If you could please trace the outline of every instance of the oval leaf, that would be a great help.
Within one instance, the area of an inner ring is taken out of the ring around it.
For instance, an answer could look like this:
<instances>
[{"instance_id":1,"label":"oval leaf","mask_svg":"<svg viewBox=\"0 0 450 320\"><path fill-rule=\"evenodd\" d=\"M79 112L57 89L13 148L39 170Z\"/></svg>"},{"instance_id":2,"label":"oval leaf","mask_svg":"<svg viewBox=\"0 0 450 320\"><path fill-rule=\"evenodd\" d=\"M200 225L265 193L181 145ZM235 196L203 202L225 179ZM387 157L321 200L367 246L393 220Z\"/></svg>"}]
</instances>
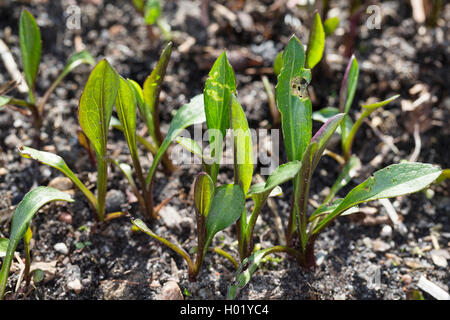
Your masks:
<instances>
[{"instance_id":1,"label":"oval leaf","mask_svg":"<svg viewBox=\"0 0 450 320\"><path fill-rule=\"evenodd\" d=\"M19 25L19 33L22 61L25 77L31 93L34 90L36 77L38 72L41 53L42 47L40 30L34 18L29 11L23 10L21 14Z\"/></svg>"},{"instance_id":2,"label":"oval leaf","mask_svg":"<svg viewBox=\"0 0 450 320\"><path fill-rule=\"evenodd\" d=\"M72 198L66 193L53 188L45 187L39 187L27 193L16 209L14 213L11 225L11 229L10 240L0 274L0 296L1 300L3 297L10 268L14 253L20 241L25 234L33 217L42 206L52 201L64 201L73 202Z\"/></svg>"},{"instance_id":3,"label":"oval leaf","mask_svg":"<svg viewBox=\"0 0 450 320\"><path fill-rule=\"evenodd\" d=\"M325 34L322 23L319 13L316 12L314 16L313 22L310 30L310 34L306 54L306 67L310 69L314 68L318 64L322 58L325 46Z\"/></svg>"},{"instance_id":4,"label":"oval leaf","mask_svg":"<svg viewBox=\"0 0 450 320\"><path fill-rule=\"evenodd\" d=\"M206 251L216 233L223 230L233 224L241 215L245 206L245 196L240 185L232 184L228 184L218 188L213 198L206 222L207 233L204 251Z\"/></svg>"},{"instance_id":5,"label":"oval leaf","mask_svg":"<svg viewBox=\"0 0 450 320\"><path fill-rule=\"evenodd\" d=\"M321 221L313 233L317 233L332 220L346 210L360 203L386 198L401 196L422 190L438 178L442 171L441 169L430 164L418 163L402 163L389 166L375 172L373 176L369 178L349 192L338 207Z\"/></svg>"},{"instance_id":6,"label":"oval leaf","mask_svg":"<svg viewBox=\"0 0 450 320\"><path fill-rule=\"evenodd\" d=\"M209 212L214 193L215 186L212 180L208 174L202 171L197 177L194 186L194 201L195 207L197 214L207 217Z\"/></svg>"}]
</instances>

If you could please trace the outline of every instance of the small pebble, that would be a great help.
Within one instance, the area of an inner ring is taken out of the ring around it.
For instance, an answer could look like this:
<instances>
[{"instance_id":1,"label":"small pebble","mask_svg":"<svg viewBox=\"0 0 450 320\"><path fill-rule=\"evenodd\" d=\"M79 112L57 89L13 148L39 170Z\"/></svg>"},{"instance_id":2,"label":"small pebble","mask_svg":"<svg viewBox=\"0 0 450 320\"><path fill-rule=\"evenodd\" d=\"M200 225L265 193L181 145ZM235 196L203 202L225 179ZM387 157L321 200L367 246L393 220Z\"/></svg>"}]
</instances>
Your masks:
<instances>
[{"instance_id":1,"label":"small pebble","mask_svg":"<svg viewBox=\"0 0 450 320\"><path fill-rule=\"evenodd\" d=\"M178 285L175 281L167 281L164 285L159 296L160 301L161 300L184 300L184 297Z\"/></svg>"},{"instance_id":2,"label":"small pebble","mask_svg":"<svg viewBox=\"0 0 450 320\"><path fill-rule=\"evenodd\" d=\"M65 177L56 177L49 182L48 186L51 187L55 188L61 191L66 191L72 189L73 185L72 181L69 178Z\"/></svg>"},{"instance_id":3,"label":"small pebble","mask_svg":"<svg viewBox=\"0 0 450 320\"><path fill-rule=\"evenodd\" d=\"M65 212L62 212L59 216L59 218L58 216L59 221L69 224L73 223L72 222L72 217L69 213Z\"/></svg>"},{"instance_id":4,"label":"small pebble","mask_svg":"<svg viewBox=\"0 0 450 320\"><path fill-rule=\"evenodd\" d=\"M79 279L75 279L73 280L68 282L67 285L68 289L72 290L77 294L79 294L80 293L82 289L82 285Z\"/></svg>"},{"instance_id":5,"label":"small pebble","mask_svg":"<svg viewBox=\"0 0 450 320\"><path fill-rule=\"evenodd\" d=\"M392 227L389 225L385 225L382 229L380 233L380 236L383 238L391 238L392 236Z\"/></svg>"},{"instance_id":6,"label":"small pebble","mask_svg":"<svg viewBox=\"0 0 450 320\"><path fill-rule=\"evenodd\" d=\"M61 242L62 243L58 243L54 245L54 249L58 252L64 255L66 255L70 252L69 251L66 245L66 244Z\"/></svg>"}]
</instances>

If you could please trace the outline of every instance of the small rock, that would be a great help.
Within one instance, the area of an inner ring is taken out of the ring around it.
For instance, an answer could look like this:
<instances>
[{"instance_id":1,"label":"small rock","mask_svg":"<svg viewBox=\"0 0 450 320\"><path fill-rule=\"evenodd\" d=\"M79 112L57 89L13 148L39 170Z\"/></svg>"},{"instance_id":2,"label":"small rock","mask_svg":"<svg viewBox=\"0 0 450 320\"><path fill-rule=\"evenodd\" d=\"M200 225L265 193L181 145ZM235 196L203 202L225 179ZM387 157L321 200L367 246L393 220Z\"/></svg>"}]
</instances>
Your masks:
<instances>
[{"instance_id":1,"label":"small rock","mask_svg":"<svg viewBox=\"0 0 450 320\"><path fill-rule=\"evenodd\" d=\"M1 169L0 167L0 176L2 176L8 174L8 170L7 169L2 167Z\"/></svg>"},{"instance_id":2,"label":"small rock","mask_svg":"<svg viewBox=\"0 0 450 320\"><path fill-rule=\"evenodd\" d=\"M372 247L374 251L379 252L384 252L390 249L390 245L387 243L381 240L380 240L377 239L372 241Z\"/></svg>"},{"instance_id":3,"label":"small rock","mask_svg":"<svg viewBox=\"0 0 450 320\"><path fill-rule=\"evenodd\" d=\"M382 229L380 233L381 238L391 238L392 236L392 231L393 231L391 226L389 225L385 225Z\"/></svg>"},{"instance_id":4,"label":"small rock","mask_svg":"<svg viewBox=\"0 0 450 320\"><path fill-rule=\"evenodd\" d=\"M75 279L73 280L68 282L67 284L67 288L74 291L77 295L78 294L80 293L82 289L82 285L79 279Z\"/></svg>"},{"instance_id":5,"label":"small rock","mask_svg":"<svg viewBox=\"0 0 450 320\"><path fill-rule=\"evenodd\" d=\"M166 226L170 229L179 229L182 218L178 212L174 207L169 206L165 206L160 210L159 215L161 218L165 226Z\"/></svg>"},{"instance_id":6,"label":"small rock","mask_svg":"<svg viewBox=\"0 0 450 320\"><path fill-rule=\"evenodd\" d=\"M48 186L51 187L55 188L61 191L66 191L72 189L73 185L72 181L69 178L65 177L56 177L49 182Z\"/></svg>"},{"instance_id":7,"label":"small rock","mask_svg":"<svg viewBox=\"0 0 450 320\"><path fill-rule=\"evenodd\" d=\"M175 281L169 281L164 284L164 285L159 296L159 300L184 300L183 294L182 293L178 285Z\"/></svg>"},{"instance_id":8,"label":"small rock","mask_svg":"<svg viewBox=\"0 0 450 320\"><path fill-rule=\"evenodd\" d=\"M327 254L327 252L323 251L319 251L318 253L317 251L316 258L316 262L317 266L320 266L324 261Z\"/></svg>"},{"instance_id":9,"label":"small rock","mask_svg":"<svg viewBox=\"0 0 450 320\"><path fill-rule=\"evenodd\" d=\"M43 271L44 273L44 283L45 283L51 280L55 277L56 271L56 265L57 261L55 259L54 261L48 262L35 262L31 264L31 270L39 269Z\"/></svg>"},{"instance_id":10,"label":"small rock","mask_svg":"<svg viewBox=\"0 0 450 320\"><path fill-rule=\"evenodd\" d=\"M59 221L69 224L73 223L72 222L72 217L69 213L65 212L62 212L59 216L59 218L58 216Z\"/></svg>"},{"instance_id":11,"label":"small rock","mask_svg":"<svg viewBox=\"0 0 450 320\"><path fill-rule=\"evenodd\" d=\"M362 239L363 244L369 249L372 249L372 240L368 237L366 237Z\"/></svg>"},{"instance_id":12,"label":"small rock","mask_svg":"<svg viewBox=\"0 0 450 320\"><path fill-rule=\"evenodd\" d=\"M345 300L346 298L346 297L345 293L340 293L342 294L338 294L334 295L334 300Z\"/></svg>"},{"instance_id":13,"label":"small rock","mask_svg":"<svg viewBox=\"0 0 450 320\"><path fill-rule=\"evenodd\" d=\"M14 149L22 145L22 143L20 139L14 134L11 134L7 136L4 141L5 145L9 148Z\"/></svg>"},{"instance_id":14,"label":"small rock","mask_svg":"<svg viewBox=\"0 0 450 320\"><path fill-rule=\"evenodd\" d=\"M108 191L106 195L106 212L108 213L121 211L121 205L127 202L126 198L122 192L118 190L113 189L109 191Z\"/></svg>"},{"instance_id":15,"label":"small rock","mask_svg":"<svg viewBox=\"0 0 450 320\"><path fill-rule=\"evenodd\" d=\"M61 243L58 243L54 245L54 249L58 252L64 255L66 255L70 252L69 251L65 243L59 242Z\"/></svg>"},{"instance_id":16,"label":"small rock","mask_svg":"<svg viewBox=\"0 0 450 320\"><path fill-rule=\"evenodd\" d=\"M448 258L449 260L450 256L447 250L444 250L441 249L437 250L432 250L430 253L433 263L438 266L443 268L447 268L448 264L447 260Z\"/></svg>"}]
</instances>

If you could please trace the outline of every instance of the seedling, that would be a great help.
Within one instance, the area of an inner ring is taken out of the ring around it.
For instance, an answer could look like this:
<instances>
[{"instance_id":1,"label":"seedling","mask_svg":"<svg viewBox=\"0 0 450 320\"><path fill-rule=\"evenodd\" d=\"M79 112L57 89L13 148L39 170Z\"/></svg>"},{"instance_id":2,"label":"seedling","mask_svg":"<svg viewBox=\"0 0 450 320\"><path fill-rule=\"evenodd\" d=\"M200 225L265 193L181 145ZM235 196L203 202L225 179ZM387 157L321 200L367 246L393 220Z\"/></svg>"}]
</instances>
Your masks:
<instances>
[{"instance_id":1,"label":"seedling","mask_svg":"<svg viewBox=\"0 0 450 320\"><path fill-rule=\"evenodd\" d=\"M312 138L311 103L307 94L306 87L310 81L310 71L305 68L305 52L303 46L294 35L290 40L283 55L282 66L276 87L278 107L282 116L282 128L288 161L301 161L300 169L293 180L293 195L290 215L286 232L287 249L277 246L257 251L243 261L237 273L237 281L229 287L228 298L235 298L242 287L246 285L261 262L263 257L271 253L283 251L293 256L301 267L308 269L315 267L314 244L321 231L337 217L355 212L358 204L379 199L401 196L419 191L425 188L440 176L442 170L429 164L407 162L398 164L394 164L375 172L373 176L354 188L343 198L336 199L330 204L325 202L309 215L308 207L309 190L313 173L333 133L339 128L344 129L346 113L339 113L330 118Z\"/></svg>"},{"instance_id":2,"label":"seedling","mask_svg":"<svg viewBox=\"0 0 450 320\"><path fill-rule=\"evenodd\" d=\"M97 163L97 195L95 196L76 176L66 164L62 158L54 154L37 150L24 146L19 148L20 154L24 157L33 159L57 169L66 175L84 194L97 214L96 219L101 222L105 220L105 203L107 187L108 166L110 162L117 164L129 181L132 189L138 198L142 213L149 219L153 219L158 216L153 204L152 191L153 180L156 169L166 151L172 142L180 133L185 128L196 123L203 122L205 118L201 96L196 97L188 104L181 107L176 114L171 123L168 133L160 145L156 149L154 160L148 173L145 177L141 167L136 142L136 106L138 98L131 82L120 77L110 64L104 59L98 63L92 71L86 84L79 103L79 121L82 129L96 155ZM132 160L139 183L140 190L133 179L130 167L125 164L120 164L114 159L109 158L107 152L107 140L113 108L115 104L121 122L115 125L121 127L129 147ZM153 95L149 97L155 99L160 91L153 91Z\"/></svg>"},{"instance_id":3,"label":"seedling","mask_svg":"<svg viewBox=\"0 0 450 320\"><path fill-rule=\"evenodd\" d=\"M170 41L172 36L171 35L171 27L167 22L162 16L162 0L132 0L134 5L136 9L144 18L145 23L147 26L149 35L152 40L156 39L153 30L153 26L156 25L160 30L163 36L165 41Z\"/></svg>"},{"instance_id":4,"label":"seedling","mask_svg":"<svg viewBox=\"0 0 450 320\"><path fill-rule=\"evenodd\" d=\"M225 257L237 266L236 260L229 254L218 248L211 249L210 246L215 235L220 231L236 223L237 235L239 246L239 254L242 259L250 254L253 246L253 231L261 209L269 196L279 195L280 191L279 185L293 178L300 168L300 161L294 161L278 167L264 183L251 186L253 171L253 150L252 139L245 114L236 96L236 85L234 72L224 52L214 63L205 85L204 94L204 110L209 137L210 149L210 155L204 154L197 142L188 138L178 138L177 142L191 152L201 157L204 172L199 173L194 183L194 204L196 215L198 240L195 259L192 259L188 253L178 245L167 240L155 234L140 220L132 219L133 224L148 235L166 245L182 256L188 265L189 279L195 281L204 260L206 253L211 250ZM224 137L228 129L231 129L232 135L234 158L234 183L216 187L224 143ZM245 208L245 198L253 198L254 206L249 217ZM280 246L279 250L293 250L290 248Z\"/></svg>"},{"instance_id":5,"label":"seedling","mask_svg":"<svg viewBox=\"0 0 450 320\"><path fill-rule=\"evenodd\" d=\"M46 187L39 187L27 193L16 209L13 216L11 226L11 231L9 240L4 238L0 240L0 253L4 252L4 258L1 271L0 272L0 299L4 299L5 289L12 261L14 257L14 253L22 237L24 241L25 259L25 266L24 275L27 287L29 285L31 278L30 268L31 264L31 258L29 245L32 235L30 224L32 219L42 206L53 201L63 201L74 202L68 194L52 188Z\"/></svg>"},{"instance_id":6,"label":"seedling","mask_svg":"<svg viewBox=\"0 0 450 320\"><path fill-rule=\"evenodd\" d=\"M40 30L34 18L29 11L23 10L21 14L19 26L19 32L22 60L22 64L25 75L25 79L28 87L28 99L24 99L3 95L4 93L0 92L0 107L8 105L20 107L17 110L24 113L24 108L30 111L28 115L32 117L35 130L35 146L40 147L40 128L41 130L44 114L44 108L49 98L56 88L61 82L70 72L83 63L93 65L95 64L95 60L88 52L84 50L74 54L69 58L65 67L44 94L38 103L35 88L36 79L38 72L42 48Z\"/></svg>"}]
</instances>

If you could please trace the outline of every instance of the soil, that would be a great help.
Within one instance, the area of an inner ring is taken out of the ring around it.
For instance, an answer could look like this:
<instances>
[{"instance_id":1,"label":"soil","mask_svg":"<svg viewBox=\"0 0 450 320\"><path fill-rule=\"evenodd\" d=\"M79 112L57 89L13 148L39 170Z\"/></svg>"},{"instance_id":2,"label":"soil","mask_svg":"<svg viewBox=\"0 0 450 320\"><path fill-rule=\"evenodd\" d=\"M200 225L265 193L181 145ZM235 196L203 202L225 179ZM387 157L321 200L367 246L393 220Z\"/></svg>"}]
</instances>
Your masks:
<instances>
[{"instance_id":1,"label":"soil","mask_svg":"<svg viewBox=\"0 0 450 320\"><path fill-rule=\"evenodd\" d=\"M391 200L406 229L391 228L385 207L377 201L370 203L355 215L338 219L323 232L316 241L317 268L309 272L300 269L293 260L281 254L268 259L255 274L249 284L240 294L239 299L407 299L422 275L448 292L450 285L449 268L434 263L431 257L437 244L448 253L450 245L450 209L449 182L432 186L430 191ZM340 195L345 193L375 170L411 157L415 148L414 127L420 138L421 148L415 160L450 168L449 131L450 100L449 39L450 4L445 4L437 27L433 29L414 22L409 2L389 1L382 4L383 16L380 29L368 29L365 23L367 16L363 14L355 45L355 53L360 63L359 82L351 114L354 118L358 111L357 105L372 98L383 99L399 92L401 98L371 116L370 126L366 122L358 133L353 149L364 165L364 170ZM48 267L45 281L29 292L20 291L6 297L21 299L159 299L166 282L175 281L186 299L225 299L227 287L235 278L235 271L229 261L218 255L208 254L197 282L190 283L187 278L187 266L179 256L143 234L132 232L128 218L118 218L99 226L95 222L87 201L80 192L73 190L74 204L55 203L47 206L33 220L32 258L34 263L45 262ZM174 111L196 94L201 93L209 70L216 56L225 48L235 70L240 100L252 128L270 128L272 121L261 75L266 74L273 85L277 79L270 70L274 58L294 33L306 44L311 13L304 9L286 6L285 1L210 1L209 27L203 27L199 0L164 1L163 16L172 26L174 47L163 88L160 111L163 130L167 130ZM110 0L56 1L38 0L25 5L36 18L41 30L43 49L36 90L41 97L81 41L97 60L106 57L122 76L132 78L142 84L156 63L164 43L155 27L156 38L151 40L142 19L129 1ZM46 184L62 174L55 170L20 157L16 150L19 145L32 145L33 126L27 116L3 108L0 112L0 218L11 215L16 205L31 188ZM70 74L54 93L45 108L46 115L41 135L43 149L60 154L82 180L95 190L95 169L77 139L78 122L77 113L78 101L91 67L83 65ZM196 245L195 216L190 195L191 184L201 167L183 167L168 178L162 171L157 173L154 194L156 204L174 195L163 212L173 220L160 219L151 227L157 234L177 241L188 251ZM334 35L327 38L326 61L315 70L309 90L315 111L326 106L337 106L339 86L347 61L344 57L343 39L349 27L347 1L331 1L332 14L341 17L341 24ZM0 34L20 66L18 23L23 1L0 1ZM108 211L126 209L134 216L141 217L123 175L111 167L109 180ZM337 177L339 168L332 158L323 157L316 171L311 189L311 199L319 202ZM277 219L266 205L255 230L255 242L264 248L282 243L271 227ZM108 150L122 161L130 161L126 144L120 132L111 131ZM238 257L234 226L220 233L212 243ZM285 224L287 219L292 188L286 183L283 196L275 199L276 211ZM80 29L66 28L69 5L75 4L81 9ZM14 263L7 290L13 292L19 275L18 263ZM10 219L2 219L0 238L9 236ZM233 171L228 166L220 175L220 182L231 181ZM0 84L11 80L4 65L0 62ZM64 243L69 251L55 250L54 245ZM191 37L196 42L180 53ZM414 101L425 95L423 102L414 108ZM235 13L225 15L220 4ZM421 291L426 299L433 299L428 293ZM340 152L337 143L331 149ZM149 155L145 168L152 162Z\"/></svg>"}]
</instances>

